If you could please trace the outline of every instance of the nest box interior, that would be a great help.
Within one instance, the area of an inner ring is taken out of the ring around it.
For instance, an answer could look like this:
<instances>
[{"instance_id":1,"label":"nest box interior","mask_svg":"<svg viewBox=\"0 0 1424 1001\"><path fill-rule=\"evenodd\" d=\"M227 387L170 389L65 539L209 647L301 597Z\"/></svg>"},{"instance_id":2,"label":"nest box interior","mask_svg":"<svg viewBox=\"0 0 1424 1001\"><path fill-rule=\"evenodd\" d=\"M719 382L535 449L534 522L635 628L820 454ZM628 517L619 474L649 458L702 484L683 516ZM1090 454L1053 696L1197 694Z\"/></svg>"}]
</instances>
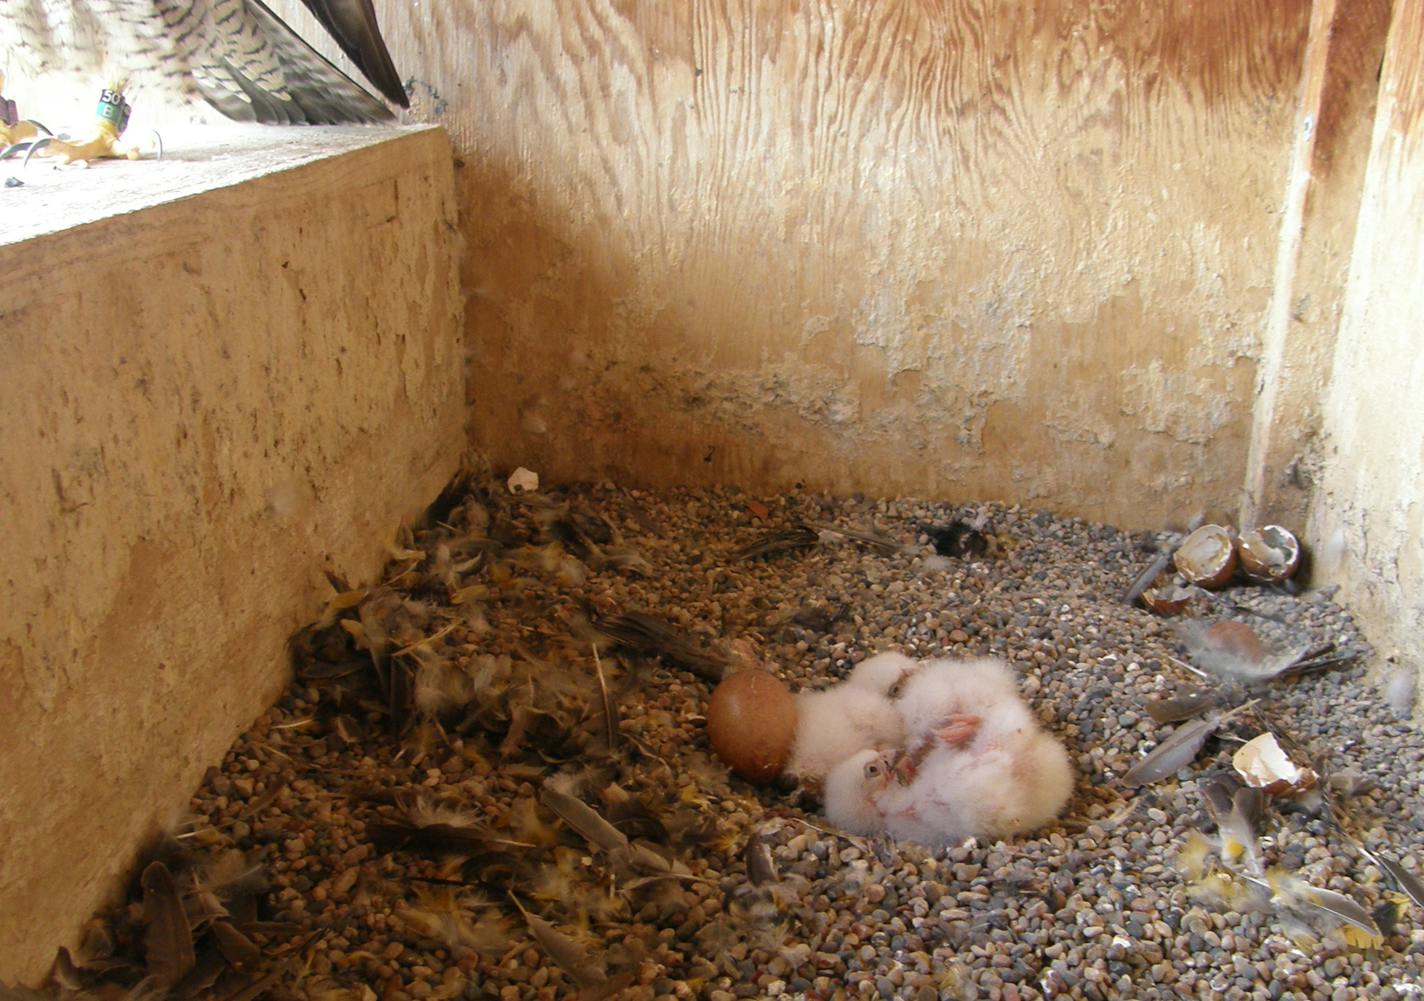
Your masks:
<instances>
[{"instance_id":1,"label":"nest box interior","mask_svg":"<svg viewBox=\"0 0 1424 1001\"><path fill-rule=\"evenodd\" d=\"M405 125L386 129L273 129L187 145L165 161L106 165L0 192L0 608L0 673L10 697L0 744L0 979L36 979L116 883L145 834L181 807L200 778L291 678L287 640L327 606L334 577L353 587L374 580L398 538L475 452L503 473L526 466L547 483L610 483L622 488L714 487L1014 505L1135 531L1185 527L1196 515L1237 526L1288 525L1313 555L1312 581L1336 584L1379 655L1415 671L1424 630L1424 352L1424 0L1195 3L846 3L376 2L412 101Z\"/></svg>"}]
</instances>

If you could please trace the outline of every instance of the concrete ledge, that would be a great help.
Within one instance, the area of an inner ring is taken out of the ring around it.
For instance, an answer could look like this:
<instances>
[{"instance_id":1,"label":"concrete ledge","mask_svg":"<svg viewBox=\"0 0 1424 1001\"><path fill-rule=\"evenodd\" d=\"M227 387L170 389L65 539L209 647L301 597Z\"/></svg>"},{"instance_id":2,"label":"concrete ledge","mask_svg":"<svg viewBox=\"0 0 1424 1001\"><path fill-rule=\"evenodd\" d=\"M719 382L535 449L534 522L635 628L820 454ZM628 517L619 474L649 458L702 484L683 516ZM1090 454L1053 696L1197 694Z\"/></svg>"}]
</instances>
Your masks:
<instances>
[{"instance_id":1,"label":"concrete ledge","mask_svg":"<svg viewBox=\"0 0 1424 1001\"><path fill-rule=\"evenodd\" d=\"M23 187L0 189L0 569L0 677L7 695L0 744L0 980L34 981L106 896L153 825L175 819L202 774L278 693L287 676L286 638L319 611L330 591L323 570L368 582L383 564L380 540L427 505L456 468L465 438L463 323L452 163L441 129L261 129L234 131L156 162L105 164L86 171L25 170Z\"/></svg>"}]
</instances>

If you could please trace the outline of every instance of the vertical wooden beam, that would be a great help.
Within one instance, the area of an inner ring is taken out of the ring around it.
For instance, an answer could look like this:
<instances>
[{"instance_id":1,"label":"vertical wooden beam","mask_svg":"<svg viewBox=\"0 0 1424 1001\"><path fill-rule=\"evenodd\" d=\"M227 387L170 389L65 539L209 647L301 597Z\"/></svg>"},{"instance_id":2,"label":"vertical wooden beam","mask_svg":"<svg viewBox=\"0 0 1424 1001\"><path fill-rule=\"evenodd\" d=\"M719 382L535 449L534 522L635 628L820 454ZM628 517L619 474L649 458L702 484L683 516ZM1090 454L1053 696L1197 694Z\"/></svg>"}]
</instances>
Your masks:
<instances>
[{"instance_id":1,"label":"vertical wooden beam","mask_svg":"<svg viewBox=\"0 0 1424 1001\"><path fill-rule=\"evenodd\" d=\"M1424 443L1424 356L1420 352L1420 317L1424 315L1424 231L1419 224L1424 215L1424 0L1397 0L1380 84L1379 101L1330 388L1323 405L1327 457L1312 506L1308 542L1316 552L1316 566L1328 580L1342 584L1342 594L1379 655L1424 675Z\"/></svg>"},{"instance_id":2,"label":"vertical wooden beam","mask_svg":"<svg viewBox=\"0 0 1424 1001\"><path fill-rule=\"evenodd\" d=\"M1280 225L1272 293L1257 372L1256 395L1239 518L1242 526L1272 521L1302 524L1319 460L1315 444L1320 424L1319 404L1327 386L1368 150L1379 68L1389 27L1391 0L1340 3L1336 0L1317 0L1313 6Z\"/></svg>"}]
</instances>

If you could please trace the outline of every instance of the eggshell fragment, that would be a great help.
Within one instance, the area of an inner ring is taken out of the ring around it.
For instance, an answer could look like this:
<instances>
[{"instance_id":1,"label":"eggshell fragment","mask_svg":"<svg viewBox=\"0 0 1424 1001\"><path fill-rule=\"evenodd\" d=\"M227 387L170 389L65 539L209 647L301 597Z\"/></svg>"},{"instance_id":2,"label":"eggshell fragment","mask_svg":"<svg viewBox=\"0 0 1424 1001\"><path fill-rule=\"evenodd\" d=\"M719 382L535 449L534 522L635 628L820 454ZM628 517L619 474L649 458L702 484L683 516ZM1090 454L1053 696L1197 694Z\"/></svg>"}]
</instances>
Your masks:
<instances>
[{"instance_id":1,"label":"eggshell fragment","mask_svg":"<svg viewBox=\"0 0 1424 1001\"><path fill-rule=\"evenodd\" d=\"M1266 732L1249 741L1234 753L1232 761L1235 768L1247 784L1275 794L1306 789L1313 785L1317 779L1316 774L1308 768L1297 766L1280 746L1274 734Z\"/></svg>"},{"instance_id":2,"label":"eggshell fragment","mask_svg":"<svg viewBox=\"0 0 1424 1001\"><path fill-rule=\"evenodd\" d=\"M1164 573L1141 594L1141 601L1149 610L1162 615L1172 615L1181 613L1187 606L1193 597L1201 592L1188 586L1178 574Z\"/></svg>"},{"instance_id":3,"label":"eggshell fragment","mask_svg":"<svg viewBox=\"0 0 1424 1001\"><path fill-rule=\"evenodd\" d=\"M1246 575L1254 580L1264 582L1279 582L1288 579L1299 567L1301 556L1300 544L1293 533L1279 525L1269 525L1243 532L1236 543L1241 566Z\"/></svg>"},{"instance_id":4,"label":"eggshell fragment","mask_svg":"<svg viewBox=\"0 0 1424 1001\"><path fill-rule=\"evenodd\" d=\"M1237 554L1230 529L1221 525L1210 524L1201 526L1190 534L1181 544L1174 555L1174 563L1177 569L1188 582L1210 589L1223 587L1230 581L1237 562Z\"/></svg>"},{"instance_id":5,"label":"eggshell fragment","mask_svg":"<svg viewBox=\"0 0 1424 1001\"><path fill-rule=\"evenodd\" d=\"M789 756L795 732L796 714L795 700L785 684L766 671L754 669L733 673L720 682L712 694L707 711L707 729L714 751L739 777L756 784L770 783L780 774Z\"/></svg>"}]
</instances>

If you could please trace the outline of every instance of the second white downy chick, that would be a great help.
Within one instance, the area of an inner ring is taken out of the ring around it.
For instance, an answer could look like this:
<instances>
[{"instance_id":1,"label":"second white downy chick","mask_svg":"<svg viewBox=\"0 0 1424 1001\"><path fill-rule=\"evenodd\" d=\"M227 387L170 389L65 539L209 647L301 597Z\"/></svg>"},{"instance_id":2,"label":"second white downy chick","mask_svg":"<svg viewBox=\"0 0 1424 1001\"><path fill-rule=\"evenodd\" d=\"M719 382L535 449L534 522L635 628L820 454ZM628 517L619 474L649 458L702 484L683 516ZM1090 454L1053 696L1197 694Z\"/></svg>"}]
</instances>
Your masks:
<instances>
[{"instance_id":1,"label":"second white downy chick","mask_svg":"<svg viewBox=\"0 0 1424 1001\"><path fill-rule=\"evenodd\" d=\"M1064 747L1051 735L1036 727L1001 741L994 738L976 739L963 748L942 744L928 751L907 786L892 777L873 798L874 807L884 819L885 830L893 836L932 845L954 843L970 836L1000 838L1040 827L1058 814L1071 794L1074 776Z\"/></svg>"},{"instance_id":2,"label":"second white downy chick","mask_svg":"<svg viewBox=\"0 0 1424 1001\"><path fill-rule=\"evenodd\" d=\"M809 790L819 789L830 770L855 752L868 748L884 749L901 746L904 740L904 726L894 698L907 677L917 669L916 661L897 653L882 653L867 659L856 666L844 682L823 690L797 693L796 733L791 753L784 772L795 776Z\"/></svg>"},{"instance_id":3,"label":"second white downy chick","mask_svg":"<svg viewBox=\"0 0 1424 1001\"><path fill-rule=\"evenodd\" d=\"M949 726L957 725L968 731L964 736L970 738L986 725L1005 733L1037 726L1037 722L1021 699L1016 678L1011 668L1003 661L989 657L965 660L942 659L926 662L904 685L900 695L899 705L905 725L906 748L912 750Z\"/></svg>"},{"instance_id":4,"label":"second white downy chick","mask_svg":"<svg viewBox=\"0 0 1424 1001\"><path fill-rule=\"evenodd\" d=\"M972 835L997 838L1036 828L1056 816L1072 793L1073 773L1065 750L1056 738L1044 731L1021 698L1011 668L997 660L937 661L926 665L905 686L900 703L906 726L906 753L896 760L880 753L860 752L836 767L826 781L826 816L852 833L885 833L933 846L951 843Z\"/></svg>"}]
</instances>

